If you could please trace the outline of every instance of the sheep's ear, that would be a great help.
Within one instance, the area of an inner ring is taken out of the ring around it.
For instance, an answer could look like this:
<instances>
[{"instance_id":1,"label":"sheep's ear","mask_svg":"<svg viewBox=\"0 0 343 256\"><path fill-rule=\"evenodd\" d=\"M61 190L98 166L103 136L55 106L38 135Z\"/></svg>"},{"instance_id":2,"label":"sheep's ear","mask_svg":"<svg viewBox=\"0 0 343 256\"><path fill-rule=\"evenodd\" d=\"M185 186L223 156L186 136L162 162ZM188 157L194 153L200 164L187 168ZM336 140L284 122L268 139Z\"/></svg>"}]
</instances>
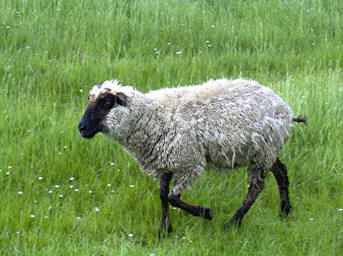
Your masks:
<instances>
[{"instance_id":1,"label":"sheep's ear","mask_svg":"<svg viewBox=\"0 0 343 256\"><path fill-rule=\"evenodd\" d=\"M117 104L124 106L127 106L127 97L124 93L118 92L116 95L116 100Z\"/></svg>"}]
</instances>

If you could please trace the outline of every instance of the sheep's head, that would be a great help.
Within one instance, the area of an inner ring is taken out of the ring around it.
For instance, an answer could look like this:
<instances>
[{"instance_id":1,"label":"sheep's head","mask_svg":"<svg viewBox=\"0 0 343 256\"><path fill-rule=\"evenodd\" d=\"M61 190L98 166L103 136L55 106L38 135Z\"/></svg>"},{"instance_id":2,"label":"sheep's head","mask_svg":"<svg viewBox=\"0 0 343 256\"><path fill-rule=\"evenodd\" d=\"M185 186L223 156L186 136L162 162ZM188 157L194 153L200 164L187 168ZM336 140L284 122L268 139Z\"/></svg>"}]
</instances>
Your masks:
<instances>
[{"instance_id":1,"label":"sheep's head","mask_svg":"<svg viewBox=\"0 0 343 256\"><path fill-rule=\"evenodd\" d=\"M127 104L127 95L123 92L121 92L122 87L117 84L117 81L108 81L103 84L96 85L89 91L89 101L85 112L78 126L80 135L85 138L91 138L99 132L105 133L106 134L119 133L125 128L125 124L130 111L129 110Z\"/></svg>"}]
</instances>

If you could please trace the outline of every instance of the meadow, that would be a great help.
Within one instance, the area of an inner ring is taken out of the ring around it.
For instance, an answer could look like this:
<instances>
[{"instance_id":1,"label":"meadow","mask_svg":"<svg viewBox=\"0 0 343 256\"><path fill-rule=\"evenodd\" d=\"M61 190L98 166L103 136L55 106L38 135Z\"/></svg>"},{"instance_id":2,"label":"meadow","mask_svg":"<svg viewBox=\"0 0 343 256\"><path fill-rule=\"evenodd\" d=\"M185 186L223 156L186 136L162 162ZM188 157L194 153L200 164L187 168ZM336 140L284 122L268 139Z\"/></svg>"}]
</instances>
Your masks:
<instances>
[{"instance_id":1,"label":"meadow","mask_svg":"<svg viewBox=\"0 0 343 256\"><path fill-rule=\"evenodd\" d=\"M0 0L0 255L262 255L342 255L343 249L343 34L343 6L340 0L259 0L255 1L231 0L165 0L106 0L102 1L82 0ZM215 217L210 221L191 216L178 209L171 209L171 220L174 230L165 240L159 241L157 231L160 225L161 213L158 183L141 172L136 162L119 146L101 135L97 135L91 141L80 137L77 126L87 104L88 90L95 84L115 78L144 92L160 88L202 83L210 79L223 77L234 79L241 77L257 81L271 88L289 103L296 115L307 115L309 125L295 124L292 135L279 156L288 167L290 182L290 196L294 209L287 219L279 219L279 194L275 180L269 172L264 190L244 219L241 227L223 233L222 228L242 202L247 191L248 179L246 170L242 169L224 176L215 172L206 172L182 198L186 201L212 208Z\"/></svg>"}]
</instances>

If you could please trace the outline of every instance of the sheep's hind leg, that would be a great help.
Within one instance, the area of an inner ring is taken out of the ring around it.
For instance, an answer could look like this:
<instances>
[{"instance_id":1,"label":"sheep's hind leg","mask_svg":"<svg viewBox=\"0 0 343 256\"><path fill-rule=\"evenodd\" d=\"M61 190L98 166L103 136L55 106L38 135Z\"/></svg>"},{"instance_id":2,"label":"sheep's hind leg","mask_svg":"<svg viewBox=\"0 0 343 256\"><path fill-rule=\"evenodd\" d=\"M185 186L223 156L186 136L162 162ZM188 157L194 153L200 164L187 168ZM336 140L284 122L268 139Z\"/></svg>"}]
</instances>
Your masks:
<instances>
[{"instance_id":1,"label":"sheep's hind leg","mask_svg":"<svg viewBox=\"0 0 343 256\"><path fill-rule=\"evenodd\" d=\"M286 217L292 209L290 202L289 195L288 186L289 188L289 181L287 173L287 169L285 165L278 159L277 159L275 163L273 165L271 169L271 170L275 177L279 190L281 202L281 208L280 217Z\"/></svg>"},{"instance_id":2,"label":"sheep's hind leg","mask_svg":"<svg viewBox=\"0 0 343 256\"><path fill-rule=\"evenodd\" d=\"M188 204L180 199L181 196L187 188L191 186L196 179L201 175L202 171L203 170L198 170L200 171L196 171L185 173L178 173L175 175L175 179L173 187L171 192L168 197L169 203L173 206L181 209L195 216L200 216L206 219L212 220L212 213L211 209L203 207L204 206Z\"/></svg>"},{"instance_id":3,"label":"sheep's hind leg","mask_svg":"<svg viewBox=\"0 0 343 256\"><path fill-rule=\"evenodd\" d=\"M244 216L248 211L257 198L260 193L263 190L264 186L265 172L262 168L257 170L252 170L249 172L251 181L248 190L248 192L243 202L242 206L238 209L234 215L230 220L224 227L224 231L225 231L231 226L239 226L241 223Z\"/></svg>"},{"instance_id":4,"label":"sheep's hind leg","mask_svg":"<svg viewBox=\"0 0 343 256\"><path fill-rule=\"evenodd\" d=\"M162 207L162 221L160 230L158 232L159 239L161 239L165 238L167 231L168 233L172 231L172 227L170 223L169 222L169 204L168 199L169 189L169 185L172 177L172 173L165 173L160 179L160 196Z\"/></svg>"}]
</instances>

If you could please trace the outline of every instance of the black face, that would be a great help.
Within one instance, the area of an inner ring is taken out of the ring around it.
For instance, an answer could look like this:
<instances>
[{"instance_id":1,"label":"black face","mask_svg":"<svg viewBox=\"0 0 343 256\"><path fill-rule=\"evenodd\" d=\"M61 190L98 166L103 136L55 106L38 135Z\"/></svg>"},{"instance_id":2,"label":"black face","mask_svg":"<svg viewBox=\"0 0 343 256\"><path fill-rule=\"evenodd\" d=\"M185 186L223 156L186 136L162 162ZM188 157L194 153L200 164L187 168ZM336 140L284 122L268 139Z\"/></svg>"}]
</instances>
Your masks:
<instances>
[{"instance_id":1,"label":"black face","mask_svg":"<svg viewBox=\"0 0 343 256\"><path fill-rule=\"evenodd\" d=\"M89 102L85 112L78 126L79 132L82 137L87 138L92 138L96 133L100 132L105 128L102 124L110 110L118 105L126 106L126 95L119 93L115 95L111 93L107 93L98 97L95 102Z\"/></svg>"}]
</instances>

